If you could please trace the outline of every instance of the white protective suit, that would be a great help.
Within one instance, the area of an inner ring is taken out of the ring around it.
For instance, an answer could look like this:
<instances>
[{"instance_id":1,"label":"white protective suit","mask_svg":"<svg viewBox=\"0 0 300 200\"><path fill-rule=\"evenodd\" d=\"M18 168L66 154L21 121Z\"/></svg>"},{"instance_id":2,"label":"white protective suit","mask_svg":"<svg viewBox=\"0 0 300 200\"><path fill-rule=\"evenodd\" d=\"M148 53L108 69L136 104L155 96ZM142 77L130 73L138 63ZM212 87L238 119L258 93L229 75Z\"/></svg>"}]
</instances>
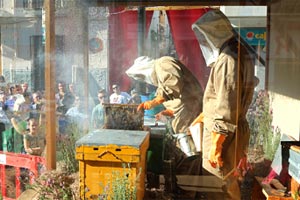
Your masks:
<instances>
[{"instance_id":1,"label":"white protective suit","mask_svg":"<svg viewBox=\"0 0 300 200\"><path fill-rule=\"evenodd\" d=\"M254 80L254 65L251 57L246 48L239 43L237 35L226 16L220 10L211 10L199 18L192 26L200 45L202 52L207 64L211 69L209 79L204 93L203 102L204 125L203 142L203 165L204 169L217 176L221 179L226 181L226 192L230 195L229 199L240 199L240 191L237 183L237 179L231 173L238 163L248 145L249 139L249 127L246 118L246 113L251 102L255 85ZM209 155L212 144L211 136L212 132L226 135L223 145L221 157L223 161L223 167L219 168L213 168L209 161ZM238 134L237 146L235 145L236 139L236 134ZM237 149L237 160L235 163L235 155Z\"/></svg>"}]
</instances>

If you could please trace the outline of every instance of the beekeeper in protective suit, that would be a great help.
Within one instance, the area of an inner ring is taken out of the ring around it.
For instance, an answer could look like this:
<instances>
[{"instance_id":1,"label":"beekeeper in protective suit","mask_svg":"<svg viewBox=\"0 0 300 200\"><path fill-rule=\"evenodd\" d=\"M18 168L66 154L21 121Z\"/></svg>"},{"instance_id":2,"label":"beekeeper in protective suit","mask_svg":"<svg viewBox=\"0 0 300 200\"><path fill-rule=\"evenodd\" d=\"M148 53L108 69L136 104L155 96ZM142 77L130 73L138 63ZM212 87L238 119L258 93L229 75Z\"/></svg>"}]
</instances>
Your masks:
<instances>
[{"instance_id":1,"label":"beekeeper in protective suit","mask_svg":"<svg viewBox=\"0 0 300 200\"><path fill-rule=\"evenodd\" d=\"M223 180L225 184L224 190L228 195L228 199L240 199L240 190L238 185L237 178L233 176L233 172L240 159L242 158L244 151L248 146L249 138L249 127L246 118L247 111L252 99L254 88L254 66L252 58L245 47L240 43L238 35L234 30L226 16L220 10L211 10L199 18L192 26L192 28L199 42L202 53L207 65L211 68L210 76L205 89L203 100L203 111L192 124L204 122L203 145L203 168Z\"/></svg>"},{"instance_id":2,"label":"beekeeper in protective suit","mask_svg":"<svg viewBox=\"0 0 300 200\"><path fill-rule=\"evenodd\" d=\"M136 80L148 83L157 87L155 97L153 100L147 101L142 103L138 106L138 110L148 110L153 108L158 105L163 104L166 109L156 115L156 118L159 119L161 115L164 115L172 117L171 126L173 130L172 131L176 134L182 133L187 134L190 125L202 110L202 101L203 91L198 81L190 71L180 61L168 56L165 56L158 59L153 59L146 56L142 56L137 58L134 63L126 72L128 76Z\"/></svg>"}]
</instances>

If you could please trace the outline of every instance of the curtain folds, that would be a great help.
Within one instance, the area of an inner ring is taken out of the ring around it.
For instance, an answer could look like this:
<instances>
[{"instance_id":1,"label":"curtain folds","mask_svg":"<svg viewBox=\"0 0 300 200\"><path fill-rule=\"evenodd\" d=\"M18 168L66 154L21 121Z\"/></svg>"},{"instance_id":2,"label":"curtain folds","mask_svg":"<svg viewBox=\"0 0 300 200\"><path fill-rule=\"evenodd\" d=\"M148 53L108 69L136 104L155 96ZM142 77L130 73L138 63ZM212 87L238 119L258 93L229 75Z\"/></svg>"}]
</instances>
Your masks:
<instances>
[{"instance_id":1,"label":"curtain folds","mask_svg":"<svg viewBox=\"0 0 300 200\"><path fill-rule=\"evenodd\" d=\"M115 83L120 85L122 91L129 91L131 84L130 78L124 72L131 66L133 61L138 55L138 47L137 49L138 41L138 12L135 10L126 10L125 7L110 7L109 10L109 28L108 26L109 34L108 51L109 61L108 72L109 76L109 80L108 84L109 88L109 93L111 93L111 85ZM147 33L152 19L153 11L146 11L146 33Z\"/></svg>"},{"instance_id":2,"label":"curtain folds","mask_svg":"<svg viewBox=\"0 0 300 200\"><path fill-rule=\"evenodd\" d=\"M206 12L209 10L207 9L192 9L188 10L171 10L167 11L167 14L174 43L178 57L182 62L184 64L191 70L198 80L204 90L208 79L209 73L209 69L206 65L201 52L198 42L194 33L191 27L194 22Z\"/></svg>"}]
</instances>

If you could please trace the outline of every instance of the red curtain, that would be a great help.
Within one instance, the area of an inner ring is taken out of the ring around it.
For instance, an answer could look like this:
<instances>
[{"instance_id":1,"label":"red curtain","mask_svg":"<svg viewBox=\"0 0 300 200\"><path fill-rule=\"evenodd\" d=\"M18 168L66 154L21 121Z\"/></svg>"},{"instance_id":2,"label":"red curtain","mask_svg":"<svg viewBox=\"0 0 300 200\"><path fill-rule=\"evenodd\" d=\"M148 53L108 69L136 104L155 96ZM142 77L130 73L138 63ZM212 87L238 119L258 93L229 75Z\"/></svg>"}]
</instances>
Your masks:
<instances>
[{"instance_id":1,"label":"red curtain","mask_svg":"<svg viewBox=\"0 0 300 200\"><path fill-rule=\"evenodd\" d=\"M131 81L125 72L133 63L134 59L138 57L138 12L125 10L125 7L111 7L109 10L109 28L108 26L109 34L109 45L108 49L109 55L109 65L108 69L109 77L109 90L111 90L111 85L115 83L119 84L122 91L128 91L131 85ZM153 11L146 11L146 33L147 33L152 19Z\"/></svg>"},{"instance_id":2,"label":"red curtain","mask_svg":"<svg viewBox=\"0 0 300 200\"><path fill-rule=\"evenodd\" d=\"M191 27L194 22L201 16L209 9L192 9L190 10L173 10L167 11L168 18L174 43L178 57L194 74L200 83L203 89L205 88L208 79L209 73L209 69L206 65L204 60L197 40L193 31Z\"/></svg>"}]
</instances>

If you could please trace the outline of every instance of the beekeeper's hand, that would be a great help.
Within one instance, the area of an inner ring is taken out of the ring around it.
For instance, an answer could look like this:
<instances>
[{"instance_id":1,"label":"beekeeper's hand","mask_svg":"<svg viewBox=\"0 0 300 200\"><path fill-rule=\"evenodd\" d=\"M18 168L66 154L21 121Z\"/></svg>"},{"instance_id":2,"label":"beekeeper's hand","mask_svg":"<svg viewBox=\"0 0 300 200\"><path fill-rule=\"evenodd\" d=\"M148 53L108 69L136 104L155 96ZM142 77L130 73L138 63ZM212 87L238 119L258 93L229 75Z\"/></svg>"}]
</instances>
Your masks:
<instances>
[{"instance_id":1,"label":"beekeeper's hand","mask_svg":"<svg viewBox=\"0 0 300 200\"><path fill-rule=\"evenodd\" d=\"M138 111L143 110L149 110L156 106L161 104L165 101L163 97L159 96L155 97L153 100L147 101L146 101L140 104L137 109Z\"/></svg>"},{"instance_id":2,"label":"beekeeper's hand","mask_svg":"<svg viewBox=\"0 0 300 200\"><path fill-rule=\"evenodd\" d=\"M191 126L193 126L198 123L203 123L204 118L204 114L201 112L199 116L192 122Z\"/></svg>"},{"instance_id":3,"label":"beekeeper's hand","mask_svg":"<svg viewBox=\"0 0 300 200\"><path fill-rule=\"evenodd\" d=\"M159 121L165 116L173 117L174 116L174 112L172 110L168 109L167 109L165 110L164 110L155 115L156 121Z\"/></svg>"},{"instance_id":4,"label":"beekeeper's hand","mask_svg":"<svg viewBox=\"0 0 300 200\"><path fill-rule=\"evenodd\" d=\"M222 167L223 166L222 153L223 144L226 138L226 135L220 133L214 132L211 133L211 138L212 142L211 147L209 154L209 161L212 167L214 168L218 167Z\"/></svg>"}]
</instances>

